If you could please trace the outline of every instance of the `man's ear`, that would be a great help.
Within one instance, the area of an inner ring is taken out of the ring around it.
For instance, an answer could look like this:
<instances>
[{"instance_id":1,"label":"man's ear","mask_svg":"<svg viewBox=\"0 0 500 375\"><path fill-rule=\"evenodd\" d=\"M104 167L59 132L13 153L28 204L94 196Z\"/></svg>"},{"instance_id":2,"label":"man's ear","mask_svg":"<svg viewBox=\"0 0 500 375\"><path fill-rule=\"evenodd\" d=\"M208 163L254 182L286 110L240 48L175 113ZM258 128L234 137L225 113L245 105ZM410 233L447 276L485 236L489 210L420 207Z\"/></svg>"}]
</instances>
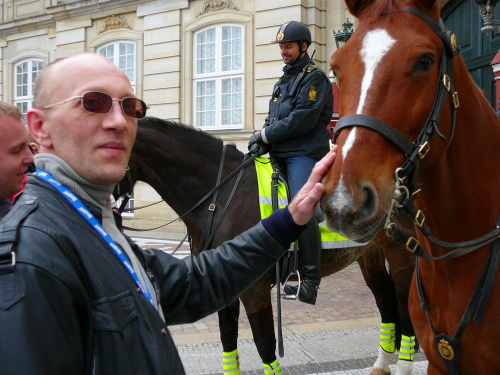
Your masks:
<instances>
[{"instance_id":1,"label":"man's ear","mask_svg":"<svg viewBox=\"0 0 500 375\"><path fill-rule=\"evenodd\" d=\"M41 147L48 148L52 148L52 142L50 138L50 131L47 126L45 119L46 119L46 115L44 111L37 109L30 109L27 114L27 123L29 130L31 134L35 140Z\"/></svg>"}]
</instances>

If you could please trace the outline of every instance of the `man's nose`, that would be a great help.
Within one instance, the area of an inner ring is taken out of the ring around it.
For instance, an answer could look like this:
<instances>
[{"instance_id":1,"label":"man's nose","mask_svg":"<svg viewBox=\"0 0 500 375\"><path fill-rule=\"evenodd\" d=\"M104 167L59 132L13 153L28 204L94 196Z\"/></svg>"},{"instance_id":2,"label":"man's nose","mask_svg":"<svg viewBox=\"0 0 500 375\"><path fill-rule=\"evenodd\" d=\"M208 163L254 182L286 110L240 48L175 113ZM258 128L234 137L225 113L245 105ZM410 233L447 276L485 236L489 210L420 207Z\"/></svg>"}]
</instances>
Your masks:
<instances>
[{"instance_id":1,"label":"man's nose","mask_svg":"<svg viewBox=\"0 0 500 375\"><path fill-rule=\"evenodd\" d=\"M121 102L117 100L113 100L112 107L103 122L103 127L108 128L114 128L117 130L124 130L128 126L127 117L124 113L122 109Z\"/></svg>"}]
</instances>

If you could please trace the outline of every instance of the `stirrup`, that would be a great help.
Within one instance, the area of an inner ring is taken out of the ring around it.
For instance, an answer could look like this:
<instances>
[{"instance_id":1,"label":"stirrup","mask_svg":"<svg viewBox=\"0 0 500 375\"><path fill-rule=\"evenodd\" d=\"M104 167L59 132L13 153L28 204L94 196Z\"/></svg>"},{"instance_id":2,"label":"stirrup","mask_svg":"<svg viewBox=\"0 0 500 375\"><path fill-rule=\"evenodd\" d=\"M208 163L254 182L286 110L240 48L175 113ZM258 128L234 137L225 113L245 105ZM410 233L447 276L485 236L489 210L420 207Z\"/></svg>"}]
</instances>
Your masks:
<instances>
[{"instance_id":1,"label":"stirrup","mask_svg":"<svg viewBox=\"0 0 500 375\"><path fill-rule=\"evenodd\" d=\"M289 294L283 293L281 294L281 298L285 299L289 299L296 300L299 296L301 281L300 274L297 269L296 271L292 271L288 276L283 284L283 291L284 291L291 276L296 274L298 279L297 290L296 294Z\"/></svg>"}]
</instances>

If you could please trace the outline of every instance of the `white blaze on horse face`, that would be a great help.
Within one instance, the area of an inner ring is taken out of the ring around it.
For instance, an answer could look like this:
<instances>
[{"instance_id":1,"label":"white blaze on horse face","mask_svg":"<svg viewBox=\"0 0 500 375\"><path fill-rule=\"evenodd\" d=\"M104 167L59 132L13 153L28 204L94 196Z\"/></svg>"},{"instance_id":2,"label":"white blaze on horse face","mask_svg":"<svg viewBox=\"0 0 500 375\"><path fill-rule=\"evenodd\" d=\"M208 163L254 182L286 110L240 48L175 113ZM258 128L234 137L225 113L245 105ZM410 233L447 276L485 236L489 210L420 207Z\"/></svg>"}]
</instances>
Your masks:
<instances>
[{"instance_id":1,"label":"white blaze on horse face","mask_svg":"<svg viewBox=\"0 0 500 375\"><path fill-rule=\"evenodd\" d=\"M364 38L360 52L361 57L365 67L365 70L361 85L361 92L356 114L362 114L366 100L368 91L372 85L377 67L384 57L394 44L397 41L391 37L385 29L376 29L367 33ZM336 192L338 197L336 202L332 202L332 205L340 212L344 206L349 204L344 195L347 189L343 185L343 172ZM348 153L352 148L356 139L356 126L350 132L342 148L342 157L345 162Z\"/></svg>"},{"instance_id":2,"label":"white blaze on horse face","mask_svg":"<svg viewBox=\"0 0 500 375\"><path fill-rule=\"evenodd\" d=\"M363 77L360 98L356 114L362 114L368 91L372 84L376 69L380 62L394 44L396 41L390 36L386 30L381 29L377 29L367 33L364 38L360 54L365 66L365 73Z\"/></svg>"},{"instance_id":3,"label":"white blaze on horse face","mask_svg":"<svg viewBox=\"0 0 500 375\"><path fill-rule=\"evenodd\" d=\"M364 75L362 80L360 98L356 112L358 114L362 114L363 108L365 104L368 92L372 84L375 74L376 69L380 62L394 44L395 40L390 36L386 30L381 29L377 29L367 33L364 38L360 52L361 57L365 67ZM354 144L356 136L356 127L350 132L350 133L342 149L342 155L345 161L348 152Z\"/></svg>"}]
</instances>

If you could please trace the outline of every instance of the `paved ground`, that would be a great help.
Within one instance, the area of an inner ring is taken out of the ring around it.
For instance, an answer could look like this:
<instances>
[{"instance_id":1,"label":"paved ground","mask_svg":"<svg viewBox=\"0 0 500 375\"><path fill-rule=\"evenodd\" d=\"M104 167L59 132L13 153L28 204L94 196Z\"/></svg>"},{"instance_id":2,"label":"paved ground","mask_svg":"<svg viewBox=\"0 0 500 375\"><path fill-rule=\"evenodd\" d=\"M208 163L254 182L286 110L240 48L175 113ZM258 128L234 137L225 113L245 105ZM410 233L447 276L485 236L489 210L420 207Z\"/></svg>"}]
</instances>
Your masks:
<instances>
[{"instance_id":1,"label":"paved ground","mask_svg":"<svg viewBox=\"0 0 500 375\"><path fill-rule=\"evenodd\" d=\"M313 306L296 301L282 300L282 314L284 341L284 358L279 358L284 374L369 374L371 366L374 362L378 353L378 330L380 319L373 296L364 282L356 263L339 272L323 279L319 292L317 304ZM222 349L220 344L217 313L195 323L170 327L186 370L187 374L222 374ZM243 309L240 315L238 345L242 374L263 374L262 364L252 339L250 328ZM182 235L170 235L148 232L147 236L157 238L138 238L139 234L131 233L143 247L161 248L170 252L175 248ZM413 374L425 374L428 366L423 353L417 353L415 361ZM183 245L176 254L181 257L188 253L187 245ZM273 301L277 300L273 290ZM274 301L274 312L277 307ZM167 240L168 236L175 240Z\"/></svg>"}]
</instances>

